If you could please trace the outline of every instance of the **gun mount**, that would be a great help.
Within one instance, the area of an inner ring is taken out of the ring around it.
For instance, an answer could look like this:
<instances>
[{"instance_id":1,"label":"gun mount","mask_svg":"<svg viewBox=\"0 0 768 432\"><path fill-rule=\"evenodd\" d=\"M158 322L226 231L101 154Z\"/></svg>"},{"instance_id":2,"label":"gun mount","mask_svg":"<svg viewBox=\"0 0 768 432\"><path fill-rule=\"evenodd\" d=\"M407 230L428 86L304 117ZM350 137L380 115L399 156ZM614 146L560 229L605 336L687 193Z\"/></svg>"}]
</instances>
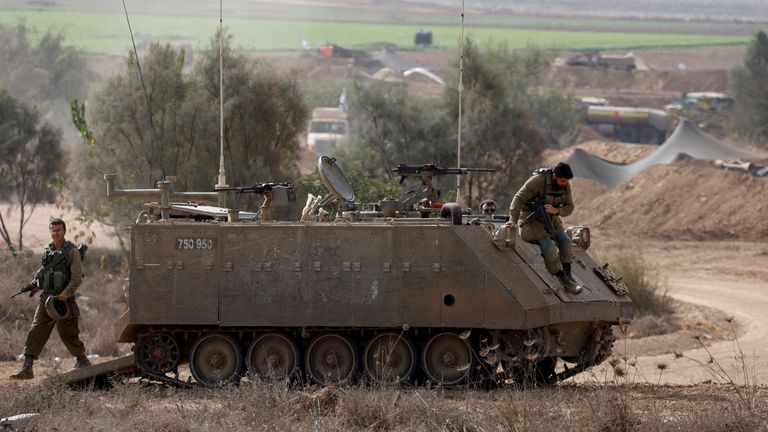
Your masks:
<instances>
[{"instance_id":1,"label":"gun mount","mask_svg":"<svg viewBox=\"0 0 768 432\"><path fill-rule=\"evenodd\" d=\"M433 164L414 165L400 164L392 171L396 174L400 176L399 184L402 184L408 179L412 180L410 185L406 189L401 199L404 205L409 206L415 204L421 199L426 198L429 203L435 202L440 196L440 190L434 186L433 182L434 176L451 175L465 175L469 172L494 172L496 169L486 168L454 168L440 167Z\"/></svg>"}]
</instances>

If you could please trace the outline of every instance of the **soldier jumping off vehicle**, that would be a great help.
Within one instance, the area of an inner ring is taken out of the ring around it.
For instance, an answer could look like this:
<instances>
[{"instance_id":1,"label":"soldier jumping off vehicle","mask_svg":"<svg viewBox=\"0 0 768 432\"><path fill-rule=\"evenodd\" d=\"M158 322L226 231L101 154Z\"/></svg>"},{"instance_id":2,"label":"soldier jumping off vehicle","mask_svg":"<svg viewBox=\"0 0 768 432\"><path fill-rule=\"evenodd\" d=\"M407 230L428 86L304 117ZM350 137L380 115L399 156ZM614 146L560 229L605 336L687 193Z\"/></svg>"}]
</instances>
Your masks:
<instances>
[{"instance_id":1,"label":"soldier jumping off vehicle","mask_svg":"<svg viewBox=\"0 0 768 432\"><path fill-rule=\"evenodd\" d=\"M79 310L75 300L75 293L82 283L81 255L75 245L65 239L66 225L63 220L56 218L49 225L52 241L43 253L42 266L35 275L33 282L41 291L40 301L36 309L31 328L27 334L24 351L24 364L19 372L9 377L13 379L30 379L34 377L33 364L47 342L55 325L62 341L70 353L77 358L75 368L90 366L90 362L85 354L85 347L79 336L78 318Z\"/></svg>"},{"instance_id":2,"label":"soldier jumping off vehicle","mask_svg":"<svg viewBox=\"0 0 768 432\"><path fill-rule=\"evenodd\" d=\"M578 294L583 290L573 278L571 271L572 260L571 241L565 232L560 218L569 216L574 209L569 180L573 178L571 167L567 164L560 162L555 167L536 170L515 195L510 206L510 221L506 224L511 227L517 224L522 240L539 246L548 271L558 279L567 293ZM536 207L539 203L543 203L538 213Z\"/></svg>"}]
</instances>

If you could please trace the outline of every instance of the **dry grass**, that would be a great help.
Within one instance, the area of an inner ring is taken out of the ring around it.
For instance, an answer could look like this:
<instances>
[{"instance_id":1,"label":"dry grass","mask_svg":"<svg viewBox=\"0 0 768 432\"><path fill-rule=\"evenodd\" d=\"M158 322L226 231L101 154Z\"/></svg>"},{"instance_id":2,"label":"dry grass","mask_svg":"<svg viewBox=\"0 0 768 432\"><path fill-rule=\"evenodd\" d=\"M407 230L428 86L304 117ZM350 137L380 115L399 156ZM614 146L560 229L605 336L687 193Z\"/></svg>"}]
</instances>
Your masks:
<instances>
[{"instance_id":1,"label":"dry grass","mask_svg":"<svg viewBox=\"0 0 768 432\"><path fill-rule=\"evenodd\" d=\"M607 262L614 273L621 276L623 281L629 289L629 293L636 306L636 315L629 328L634 337L642 337L665 334L680 330L680 326L674 316L674 301L667 293L668 289L666 282L655 269L648 263L640 252L629 252L621 250L608 250L594 253L598 262Z\"/></svg>"},{"instance_id":2,"label":"dry grass","mask_svg":"<svg viewBox=\"0 0 768 432\"><path fill-rule=\"evenodd\" d=\"M672 312L672 299L667 294L668 289L666 283L661 277L649 264L640 253L628 252L613 254L608 261L615 273L622 276L624 282L630 290L630 295L635 303L638 316L652 315L657 316L666 316Z\"/></svg>"},{"instance_id":3,"label":"dry grass","mask_svg":"<svg viewBox=\"0 0 768 432\"><path fill-rule=\"evenodd\" d=\"M646 385L562 385L554 388L524 391L504 389L488 392L415 389L317 388L288 389L284 386L249 383L217 390L178 390L149 385L135 380L116 384L111 391L77 392L61 387L51 386L7 392L0 396L0 416L26 412L42 413L35 430L71 430L74 424L85 430L131 431L136 430L179 431L236 430L339 430L411 431L422 430L479 431L483 430L526 431L768 431L768 417L766 412L767 388L756 388L756 404L751 409L739 403L727 386L661 387Z\"/></svg>"}]
</instances>

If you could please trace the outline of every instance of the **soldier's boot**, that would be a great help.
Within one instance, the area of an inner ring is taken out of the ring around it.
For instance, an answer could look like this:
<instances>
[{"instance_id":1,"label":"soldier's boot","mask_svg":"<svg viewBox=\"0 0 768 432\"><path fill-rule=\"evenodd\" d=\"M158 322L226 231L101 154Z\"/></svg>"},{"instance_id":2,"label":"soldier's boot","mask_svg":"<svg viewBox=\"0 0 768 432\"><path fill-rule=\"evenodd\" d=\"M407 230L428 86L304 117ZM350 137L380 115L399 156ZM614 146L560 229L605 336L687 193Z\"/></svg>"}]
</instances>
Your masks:
<instances>
[{"instance_id":1,"label":"soldier's boot","mask_svg":"<svg viewBox=\"0 0 768 432\"><path fill-rule=\"evenodd\" d=\"M34 357L26 355L24 361L23 366L16 374L10 375L9 379L20 380L26 380L34 378L33 367Z\"/></svg>"},{"instance_id":2,"label":"soldier's boot","mask_svg":"<svg viewBox=\"0 0 768 432\"><path fill-rule=\"evenodd\" d=\"M555 275L562 285L565 291L570 294L576 295L582 292L583 288L574 281L567 277L567 276L563 270L559 270Z\"/></svg>"},{"instance_id":3,"label":"soldier's boot","mask_svg":"<svg viewBox=\"0 0 768 432\"><path fill-rule=\"evenodd\" d=\"M76 362L74 366L74 369L78 369L90 366L92 365L87 356L84 355L80 355L76 357Z\"/></svg>"},{"instance_id":4,"label":"soldier's boot","mask_svg":"<svg viewBox=\"0 0 768 432\"><path fill-rule=\"evenodd\" d=\"M571 267L572 269L571 263L563 263L562 265L563 271L566 277L578 285L578 283L575 279L572 274Z\"/></svg>"}]
</instances>

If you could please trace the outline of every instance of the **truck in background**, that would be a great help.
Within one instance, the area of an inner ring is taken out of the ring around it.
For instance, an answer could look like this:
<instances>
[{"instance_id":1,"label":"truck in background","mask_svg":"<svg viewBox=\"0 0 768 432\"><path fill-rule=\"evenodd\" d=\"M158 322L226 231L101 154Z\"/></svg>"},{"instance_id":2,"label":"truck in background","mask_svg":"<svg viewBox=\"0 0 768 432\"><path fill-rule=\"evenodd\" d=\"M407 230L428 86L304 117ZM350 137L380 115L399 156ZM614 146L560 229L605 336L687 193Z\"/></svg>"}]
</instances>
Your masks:
<instances>
[{"instance_id":1,"label":"truck in background","mask_svg":"<svg viewBox=\"0 0 768 432\"><path fill-rule=\"evenodd\" d=\"M662 110L643 108L607 106L607 100L600 98L582 98L579 108L584 122L603 136L610 138L616 138L620 141L630 143L655 144L662 144L674 129L675 117Z\"/></svg>"},{"instance_id":2,"label":"truck in background","mask_svg":"<svg viewBox=\"0 0 768 432\"><path fill-rule=\"evenodd\" d=\"M309 125L307 137L307 148L311 151L315 151L318 155L334 153L333 151L346 143L348 136L348 124L347 113L343 108L335 107L321 107L313 109L311 119Z\"/></svg>"},{"instance_id":3,"label":"truck in background","mask_svg":"<svg viewBox=\"0 0 768 432\"><path fill-rule=\"evenodd\" d=\"M635 56L632 52L620 55L608 54L603 54L598 51L592 50L575 54L567 59L565 62L567 66L580 66L597 67L629 71L635 71L637 67Z\"/></svg>"},{"instance_id":4,"label":"truck in background","mask_svg":"<svg viewBox=\"0 0 768 432\"><path fill-rule=\"evenodd\" d=\"M705 112L718 113L730 110L734 106L735 100L733 96L728 92L718 92L709 91L705 92L683 92L681 98L672 102L671 104L665 106L666 111L675 111L690 110L694 112Z\"/></svg>"}]
</instances>

